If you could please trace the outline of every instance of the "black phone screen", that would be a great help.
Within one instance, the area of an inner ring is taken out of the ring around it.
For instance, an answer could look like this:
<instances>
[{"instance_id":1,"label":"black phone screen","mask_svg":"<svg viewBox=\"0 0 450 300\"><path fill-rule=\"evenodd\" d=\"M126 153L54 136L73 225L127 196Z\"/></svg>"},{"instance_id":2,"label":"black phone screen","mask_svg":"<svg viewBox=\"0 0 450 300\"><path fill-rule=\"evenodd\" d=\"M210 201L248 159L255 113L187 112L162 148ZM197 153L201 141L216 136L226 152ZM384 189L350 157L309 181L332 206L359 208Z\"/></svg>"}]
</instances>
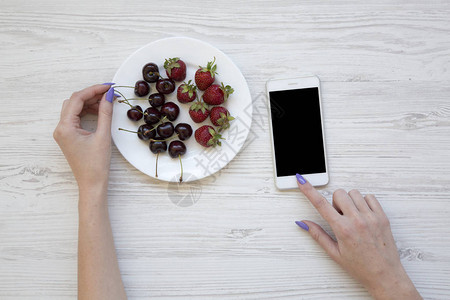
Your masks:
<instances>
[{"instance_id":1,"label":"black phone screen","mask_svg":"<svg viewBox=\"0 0 450 300\"><path fill-rule=\"evenodd\" d=\"M296 173L303 174L323 173L326 172L325 156L319 98L319 91L317 87L307 88L269 92L271 111L271 118L273 133L276 169L277 177L295 175Z\"/></svg>"}]
</instances>

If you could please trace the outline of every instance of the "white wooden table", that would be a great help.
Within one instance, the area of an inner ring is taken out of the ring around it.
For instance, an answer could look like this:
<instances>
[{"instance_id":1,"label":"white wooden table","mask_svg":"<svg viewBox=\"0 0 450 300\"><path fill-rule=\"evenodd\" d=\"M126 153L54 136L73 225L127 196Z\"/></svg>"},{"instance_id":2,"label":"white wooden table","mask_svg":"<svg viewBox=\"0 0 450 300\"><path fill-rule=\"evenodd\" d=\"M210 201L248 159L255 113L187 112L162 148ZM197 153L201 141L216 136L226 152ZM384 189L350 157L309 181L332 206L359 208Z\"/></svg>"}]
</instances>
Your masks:
<instances>
[{"instance_id":1,"label":"white wooden table","mask_svg":"<svg viewBox=\"0 0 450 300\"><path fill-rule=\"evenodd\" d=\"M137 171L113 148L109 196L111 219L123 279L130 299L370 299L364 289L337 266L311 238L294 224L295 219L310 218L329 228L299 191L280 192L274 187L266 99L264 95L265 82L268 78L307 72L317 74L322 80L325 126L331 182L320 190L329 200L333 191L339 187L375 193L388 214L403 264L421 293L426 299L450 299L450 3L446 1L269 1L227 1L221 4L210 1L187 1L177 4L161 1L44 1L0 0L0 85L1 89L0 130L0 299L76 299L77 187L68 165L52 137L52 132L58 121L61 102L74 91L89 85L109 81L123 60L140 46L157 39L170 36L187 36L207 41L227 53L241 69L248 82L254 102L253 127L244 150L219 174L181 187L157 181Z\"/></svg>"}]
</instances>

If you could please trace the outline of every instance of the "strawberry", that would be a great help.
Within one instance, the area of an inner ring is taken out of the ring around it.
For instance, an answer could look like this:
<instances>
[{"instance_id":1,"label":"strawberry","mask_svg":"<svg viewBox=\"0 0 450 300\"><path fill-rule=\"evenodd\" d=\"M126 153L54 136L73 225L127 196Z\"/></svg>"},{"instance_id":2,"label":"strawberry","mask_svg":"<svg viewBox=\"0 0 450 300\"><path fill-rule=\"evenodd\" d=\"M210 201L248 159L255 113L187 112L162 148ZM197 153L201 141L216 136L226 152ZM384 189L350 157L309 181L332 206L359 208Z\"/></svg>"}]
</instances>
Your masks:
<instances>
[{"instance_id":1,"label":"strawberry","mask_svg":"<svg viewBox=\"0 0 450 300\"><path fill-rule=\"evenodd\" d=\"M197 87L193 84L192 85L191 80L189 80L188 83L185 82L178 87L177 92L177 98L180 103L186 103L191 102L196 99L197 95L196 91Z\"/></svg>"},{"instance_id":2,"label":"strawberry","mask_svg":"<svg viewBox=\"0 0 450 300\"><path fill-rule=\"evenodd\" d=\"M214 147L217 145L221 146L221 142L220 139L222 139L221 135L215 131L215 130L212 126L208 125L203 125L195 131L195 138L197 142L201 145L205 147Z\"/></svg>"},{"instance_id":3,"label":"strawberry","mask_svg":"<svg viewBox=\"0 0 450 300\"><path fill-rule=\"evenodd\" d=\"M201 123L202 122L208 118L210 112L207 105L203 102L197 101L196 102L192 104L189 110L189 114L192 120L197 123Z\"/></svg>"},{"instance_id":4,"label":"strawberry","mask_svg":"<svg viewBox=\"0 0 450 300\"><path fill-rule=\"evenodd\" d=\"M228 110L224 107L220 106L216 106L211 109L210 114L210 119L213 124L214 125L219 127L218 132L220 132L230 127L230 121L234 120L234 117L231 116Z\"/></svg>"},{"instance_id":5,"label":"strawberry","mask_svg":"<svg viewBox=\"0 0 450 300\"><path fill-rule=\"evenodd\" d=\"M203 98L204 102L210 105L219 105L223 103L228 99L229 95L233 93L235 91L229 85L225 86L221 82L221 86L214 84L207 88L203 94Z\"/></svg>"},{"instance_id":6,"label":"strawberry","mask_svg":"<svg viewBox=\"0 0 450 300\"><path fill-rule=\"evenodd\" d=\"M166 73L169 78L175 81L183 81L186 77L186 64L181 60L177 57L175 58L170 58L165 60L164 65L165 70L166 68Z\"/></svg>"},{"instance_id":7,"label":"strawberry","mask_svg":"<svg viewBox=\"0 0 450 300\"><path fill-rule=\"evenodd\" d=\"M217 74L216 70L218 66L214 64L215 60L214 56L214 60L210 62L208 62L206 67L199 66L199 69L196 71L195 76L195 82L198 88L198 89L203 91L207 89L215 80L215 75Z\"/></svg>"}]
</instances>

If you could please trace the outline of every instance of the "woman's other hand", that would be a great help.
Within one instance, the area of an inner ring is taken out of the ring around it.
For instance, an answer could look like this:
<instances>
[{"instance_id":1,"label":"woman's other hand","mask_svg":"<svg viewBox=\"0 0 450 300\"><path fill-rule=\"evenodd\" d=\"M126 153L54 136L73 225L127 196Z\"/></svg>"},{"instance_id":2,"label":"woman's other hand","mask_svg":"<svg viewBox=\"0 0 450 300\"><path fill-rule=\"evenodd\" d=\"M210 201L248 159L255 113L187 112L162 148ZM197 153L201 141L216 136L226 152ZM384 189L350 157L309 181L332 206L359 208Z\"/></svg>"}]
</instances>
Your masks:
<instances>
[{"instance_id":1,"label":"woman's other hand","mask_svg":"<svg viewBox=\"0 0 450 300\"><path fill-rule=\"evenodd\" d=\"M309 220L296 221L297 225L308 232L315 241L327 252L329 256L351 275L365 286L376 299L422 299L402 266L391 230L389 221L380 204L373 194L364 196L357 190L352 190L348 193L341 189L335 190L332 205L309 183L301 175L297 175L298 183L300 189L330 226L335 235L336 241L317 224Z\"/></svg>"}]
</instances>

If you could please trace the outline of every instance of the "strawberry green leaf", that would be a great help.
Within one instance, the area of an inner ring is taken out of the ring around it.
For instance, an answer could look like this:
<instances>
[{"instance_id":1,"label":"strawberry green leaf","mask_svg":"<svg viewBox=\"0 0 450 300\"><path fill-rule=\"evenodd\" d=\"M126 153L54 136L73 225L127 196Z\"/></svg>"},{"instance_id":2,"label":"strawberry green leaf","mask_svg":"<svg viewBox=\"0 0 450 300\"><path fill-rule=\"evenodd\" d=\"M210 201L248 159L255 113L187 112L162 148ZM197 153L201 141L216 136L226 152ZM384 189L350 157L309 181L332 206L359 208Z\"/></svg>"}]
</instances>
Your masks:
<instances>
[{"instance_id":1,"label":"strawberry green leaf","mask_svg":"<svg viewBox=\"0 0 450 300\"><path fill-rule=\"evenodd\" d=\"M213 60L208 62L206 66L206 67L199 66L201 72L209 72L211 76L211 78L214 78L216 73L217 65L215 63L216 57L215 59L215 56Z\"/></svg>"},{"instance_id":2,"label":"strawberry green leaf","mask_svg":"<svg viewBox=\"0 0 450 300\"><path fill-rule=\"evenodd\" d=\"M177 57L175 58L173 58L165 59L164 66L165 70L166 69L169 76L171 75L171 69L177 67L175 68L179 68L180 66L179 62L178 64L179 58Z\"/></svg>"}]
</instances>

